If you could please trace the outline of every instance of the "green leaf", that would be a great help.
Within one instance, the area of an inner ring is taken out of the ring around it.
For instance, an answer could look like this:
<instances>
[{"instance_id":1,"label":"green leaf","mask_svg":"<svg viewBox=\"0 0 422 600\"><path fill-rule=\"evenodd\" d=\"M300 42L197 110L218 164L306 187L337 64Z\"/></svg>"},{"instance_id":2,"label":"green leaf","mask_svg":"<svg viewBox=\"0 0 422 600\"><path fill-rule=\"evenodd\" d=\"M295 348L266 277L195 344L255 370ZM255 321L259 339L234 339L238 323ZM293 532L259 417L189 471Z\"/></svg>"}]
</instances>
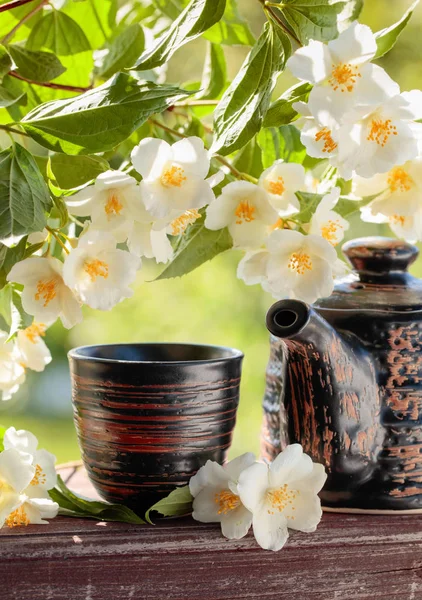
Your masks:
<instances>
[{"instance_id":1,"label":"green leaf","mask_svg":"<svg viewBox=\"0 0 422 600\"><path fill-rule=\"evenodd\" d=\"M3 445L4 436L6 432L7 429L4 426L0 425L0 452L4 450L4 443Z\"/></svg>"},{"instance_id":2,"label":"green leaf","mask_svg":"<svg viewBox=\"0 0 422 600\"><path fill-rule=\"evenodd\" d=\"M5 47L1 45L0 46L0 79L11 70L12 66L12 61Z\"/></svg>"},{"instance_id":3,"label":"green leaf","mask_svg":"<svg viewBox=\"0 0 422 600\"><path fill-rule=\"evenodd\" d=\"M150 513L153 511L157 512L164 516L179 516L189 514L192 510L192 506L193 498L187 485L175 489L166 497L160 500L151 507L148 510L145 515L145 519L148 523L153 524L150 518Z\"/></svg>"},{"instance_id":4,"label":"green leaf","mask_svg":"<svg viewBox=\"0 0 422 600\"><path fill-rule=\"evenodd\" d=\"M321 0L283 0L281 11L287 23L303 45L307 45L311 39L322 41L328 41L337 37L339 33L338 27L339 15L346 9L348 4L355 5L355 1Z\"/></svg>"},{"instance_id":5,"label":"green leaf","mask_svg":"<svg viewBox=\"0 0 422 600\"><path fill-rule=\"evenodd\" d=\"M280 30L275 30L271 23L267 22L260 37L246 59L237 75L223 96L214 113L214 126L215 136L212 151L226 155L245 145L260 129L269 105L272 92L276 83L278 75L283 71L287 59L291 51L290 43L284 33Z\"/></svg>"},{"instance_id":6,"label":"green leaf","mask_svg":"<svg viewBox=\"0 0 422 600\"><path fill-rule=\"evenodd\" d=\"M190 272L209 260L221 253L231 248L233 244L230 234L226 228L221 230L215 231L208 230L204 225L205 217L205 211L201 211L202 213L201 218L191 225L181 237L173 260L160 275L156 280L178 277Z\"/></svg>"},{"instance_id":7,"label":"green leaf","mask_svg":"<svg viewBox=\"0 0 422 600\"><path fill-rule=\"evenodd\" d=\"M256 178L259 178L264 169L262 161L262 152L255 136L249 143L240 150L232 161L233 166L242 173L246 173Z\"/></svg>"},{"instance_id":8,"label":"green leaf","mask_svg":"<svg viewBox=\"0 0 422 600\"><path fill-rule=\"evenodd\" d=\"M130 509L125 506L117 504L110 504L105 502L89 500L75 494L68 489L60 476L58 476L57 486L49 492L51 499L59 504L60 508L64 510L66 515L69 516L92 518L102 521L111 521L128 523L133 524L145 524L145 521Z\"/></svg>"},{"instance_id":9,"label":"green leaf","mask_svg":"<svg viewBox=\"0 0 422 600\"><path fill-rule=\"evenodd\" d=\"M0 243L0 290L7 284L7 276L13 266L18 262L26 258L26 250L27 236L24 236L15 247L9 247Z\"/></svg>"},{"instance_id":10,"label":"green leaf","mask_svg":"<svg viewBox=\"0 0 422 600\"><path fill-rule=\"evenodd\" d=\"M393 48L399 36L406 26L419 2L419 0L416 0L409 8L398 22L389 27L377 32L375 35L377 43L377 51L374 58L377 59L383 56Z\"/></svg>"},{"instance_id":11,"label":"green leaf","mask_svg":"<svg viewBox=\"0 0 422 600\"><path fill-rule=\"evenodd\" d=\"M46 213L51 207L51 201L47 187L40 171L32 155L24 148L18 144L14 145L0 153L0 240L12 236L16 236L42 230L46 222Z\"/></svg>"},{"instance_id":12,"label":"green leaf","mask_svg":"<svg viewBox=\"0 0 422 600\"><path fill-rule=\"evenodd\" d=\"M26 115L21 123L27 133L43 146L52 150L69 154L92 153L110 150L126 139L152 115L163 111L175 102L186 97L191 93L169 85L159 85L146 81L139 81L125 73L119 73L102 85L79 96L64 100L55 101L43 104Z\"/></svg>"},{"instance_id":13,"label":"green leaf","mask_svg":"<svg viewBox=\"0 0 422 600\"><path fill-rule=\"evenodd\" d=\"M83 185L96 177L110 168L108 162L103 158L95 156L82 155L78 156L71 156L63 154L54 154L50 159L50 164L51 170L57 183L60 188L65 190L75 188Z\"/></svg>"},{"instance_id":14,"label":"green leaf","mask_svg":"<svg viewBox=\"0 0 422 600\"><path fill-rule=\"evenodd\" d=\"M62 11L71 17L82 28L89 39L92 48L98 48L102 46L106 40L112 36L115 26L115 22L116 0L85 0L83 1L75 1L67 2Z\"/></svg>"},{"instance_id":15,"label":"green leaf","mask_svg":"<svg viewBox=\"0 0 422 600\"><path fill-rule=\"evenodd\" d=\"M18 69L18 74L27 79L38 82L47 82L56 78L64 72L65 68L56 56L50 52L32 51L17 45L9 45L8 49Z\"/></svg>"},{"instance_id":16,"label":"green leaf","mask_svg":"<svg viewBox=\"0 0 422 600\"><path fill-rule=\"evenodd\" d=\"M22 307L21 296L19 292L9 283L0 291L0 315L3 319L9 330L8 341L20 330L29 327L33 321L33 317L27 314Z\"/></svg>"},{"instance_id":17,"label":"green leaf","mask_svg":"<svg viewBox=\"0 0 422 600\"><path fill-rule=\"evenodd\" d=\"M102 59L102 64L97 70L98 75L105 78L109 78L117 72L131 66L143 52L145 44L145 39L142 27L138 24L132 24L124 29L114 40L105 46L106 53Z\"/></svg>"},{"instance_id":18,"label":"green leaf","mask_svg":"<svg viewBox=\"0 0 422 600\"><path fill-rule=\"evenodd\" d=\"M308 98L309 94L312 89L312 84L304 82L296 85L284 92L280 98L271 104L265 116L263 124L264 127L275 127L288 124L295 120L298 115L297 111L292 107L293 103L300 101L306 102Z\"/></svg>"},{"instance_id":19,"label":"green leaf","mask_svg":"<svg viewBox=\"0 0 422 600\"><path fill-rule=\"evenodd\" d=\"M17 94L9 90L5 87L0 85L0 108L5 108L11 106L16 103L21 102L26 97L26 93L19 93Z\"/></svg>"},{"instance_id":20,"label":"green leaf","mask_svg":"<svg viewBox=\"0 0 422 600\"><path fill-rule=\"evenodd\" d=\"M71 55L86 51L91 49L88 39L81 27L69 16L62 12L53 9L44 16L33 28L27 41L26 46L27 49L36 51L44 47L52 50L55 54L64 56Z\"/></svg>"},{"instance_id":21,"label":"green leaf","mask_svg":"<svg viewBox=\"0 0 422 600\"><path fill-rule=\"evenodd\" d=\"M237 0L227 0L226 4L226 8L222 18L207 31L203 34L206 39L216 44L233 45L247 45L252 46L256 40L249 28L247 21L243 19L238 10L237 4Z\"/></svg>"},{"instance_id":22,"label":"green leaf","mask_svg":"<svg viewBox=\"0 0 422 600\"><path fill-rule=\"evenodd\" d=\"M306 149L300 141L300 131L293 125L285 125L278 128L265 128L260 131L257 137L258 143L262 151L262 161L264 169L269 167L277 160L281 159L287 162L293 162L302 164L306 156Z\"/></svg>"},{"instance_id":23,"label":"green leaf","mask_svg":"<svg viewBox=\"0 0 422 600\"><path fill-rule=\"evenodd\" d=\"M303 223L309 223L311 220L324 194L318 194L303 192L296 192L296 195L300 203L300 212L294 218ZM359 201L350 199L346 197L341 197L333 210L344 218L348 218L375 199L378 196L368 196Z\"/></svg>"},{"instance_id":24,"label":"green leaf","mask_svg":"<svg viewBox=\"0 0 422 600\"><path fill-rule=\"evenodd\" d=\"M139 70L148 70L159 66L167 62L177 49L196 38L220 20L223 15L225 8L226 0L192 0L179 16L156 42L151 49L146 51L140 58L133 68Z\"/></svg>"},{"instance_id":25,"label":"green leaf","mask_svg":"<svg viewBox=\"0 0 422 600\"><path fill-rule=\"evenodd\" d=\"M216 99L225 88L226 80L226 65L224 52L220 45L208 43L201 83L201 90L196 96L197 99Z\"/></svg>"}]
</instances>

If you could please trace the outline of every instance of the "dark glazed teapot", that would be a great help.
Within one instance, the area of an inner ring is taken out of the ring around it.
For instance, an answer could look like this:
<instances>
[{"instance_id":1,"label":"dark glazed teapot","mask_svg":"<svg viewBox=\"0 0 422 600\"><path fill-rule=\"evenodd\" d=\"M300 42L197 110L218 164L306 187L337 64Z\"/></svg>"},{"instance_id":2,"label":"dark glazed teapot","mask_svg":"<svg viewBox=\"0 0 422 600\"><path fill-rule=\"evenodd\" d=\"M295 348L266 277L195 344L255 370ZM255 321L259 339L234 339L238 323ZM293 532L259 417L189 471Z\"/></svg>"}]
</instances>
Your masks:
<instances>
[{"instance_id":1,"label":"dark glazed teapot","mask_svg":"<svg viewBox=\"0 0 422 600\"><path fill-rule=\"evenodd\" d=\"M407 268L417 259L419 249L402 241L374 237L355 240L344 244L343 251L356 273L340 281L331 297L320 300L312 307L296 300L283 300L273 305L267 314L267 326L271 334L271 353L267 371L267 386L264 402L264 425L262 435L262 450L264 458L272 460L287 443L299 442L314 461L324 463L329 477L321 495L323 507L341 510L356 509L383 511L422 510L422 282L407 273Z\"/></svg>"}]
</instances>

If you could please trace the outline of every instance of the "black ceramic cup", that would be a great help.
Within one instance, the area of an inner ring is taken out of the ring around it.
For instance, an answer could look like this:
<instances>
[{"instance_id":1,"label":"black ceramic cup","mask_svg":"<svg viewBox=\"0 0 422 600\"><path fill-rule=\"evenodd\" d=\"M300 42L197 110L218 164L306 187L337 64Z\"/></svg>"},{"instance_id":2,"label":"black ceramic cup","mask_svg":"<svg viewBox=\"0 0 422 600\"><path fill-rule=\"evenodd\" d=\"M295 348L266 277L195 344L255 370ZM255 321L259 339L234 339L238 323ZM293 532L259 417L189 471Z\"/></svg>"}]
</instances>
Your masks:
<instances>
[{"instance_id":1,"label":"black ceramic cup","mask_svg":"<svg viewBox=\"0 0 422 600\"><path fill-rule=\"evenodd\" d=\"M240 351L224 347L186 344L117 344L79 347L69 352L75 425L83 461L90 479L99 494L110 502L121 503L141 512L178 486L187 484L190 478L208 459L223 463L231 441L239 399L239 388L243 355Z\"/></svg>"}]
</instances>

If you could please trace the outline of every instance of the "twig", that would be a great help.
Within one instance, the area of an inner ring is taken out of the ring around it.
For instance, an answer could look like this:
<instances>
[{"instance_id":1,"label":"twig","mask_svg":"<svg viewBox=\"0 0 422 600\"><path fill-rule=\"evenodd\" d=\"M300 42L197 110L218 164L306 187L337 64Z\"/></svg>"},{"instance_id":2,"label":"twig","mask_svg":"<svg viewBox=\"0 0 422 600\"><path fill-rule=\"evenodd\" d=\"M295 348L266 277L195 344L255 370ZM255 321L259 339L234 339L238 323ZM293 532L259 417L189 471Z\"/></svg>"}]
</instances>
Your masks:
<instances>
[{"instance_id":1,"label":"twig","mask_svg":"<svg viewBox=\"0 0 422 600\"><path fill-rule=\"evenodd\" d=\"M49 88L82 93L86 92L92 89L92 85L85 87L75 86L55 83L49 82L39 82L28 79L23 77L15 71L11 71L7 74L27 83L32 85L36 85Z\"/></svg>"},{"instance_id":2,"label":"twig","mask_svg":"<svg viewBox=\"0 0 422 600\"><path fill-rule=\"evenodd\" d=\"M234 176L240 179L247 180L256 183L256 179L249 175L241 172L228 162L225 158L218 154L214 154L213 157L222 164L227 167ZM171 134L182 138L186 138L187 136L155 120L150 118L149 122L161 128Z\"/></svg>"},{"instance_id":3,"label":"twig","mask_svg":"<svg viewBox=\"0 0 422 600\"><path fill-rule=\"evenodd\" d=\"M48 226L46 226L47 231L54 237L57 242L67 254L69 254L69 250L68 249L65 245L60 238L58 234L55 230Z\"/></svg>"},{"instance_id":4,"label":"twig","mask_svg":"<svg viewBox=\"0 0 422 600\"><path fill-rule=\"evenodd\" d=\"M180 107L211 106L215 106L219 104L219 100L192 100L194 101L180 102L176 102L173 106Z\"/></svg>"},{"instance_id":5,"label":"twig","mask_svg":"<svg viewBox=\"0 0 422 600\"><path fill-rule=\"evenodd\" d=\"M0 42L2 44L6 44L11 39L12 39L18 29L47 4L49 3L49 0L42 0L40 4L36 6L23 17L13 28L9 33L4 36Z\"/></svg>"},{"instance_id":6,"label":"twig","mask_svg":"<svg viewBox=\"0 0 422 600\"><path fill-rule=\"evenodd\" d=\"M269 14L272 19L279 25L281 29L295 41L299 46L303 45L299 39L284 23L274 11L270 6L264 3L263 7L264 11L267 15Z\"/></svg>"},{"instance_id":7,"label":"twig","mask_svg":"<svg viewBox=\"0 0 422 600\"><path fill-rule=\"evenodd\" d=\"M30 2L35 1L33 0L11 0L13 1L7 3L0 6L0 13L3 12L22 6Z\"/></svg>"},{"instance_id":8,"label":"twig","mask_svg":"<svg viewBox=\"0 0 422 600\"><path fill-rule=\"evenodd\" d=\"M27 133L13 128L7 125L0 125L0 129L3 130L7 131L7 132L25 136L27 137L31 137Z\"/></svg>"}]
</instances>

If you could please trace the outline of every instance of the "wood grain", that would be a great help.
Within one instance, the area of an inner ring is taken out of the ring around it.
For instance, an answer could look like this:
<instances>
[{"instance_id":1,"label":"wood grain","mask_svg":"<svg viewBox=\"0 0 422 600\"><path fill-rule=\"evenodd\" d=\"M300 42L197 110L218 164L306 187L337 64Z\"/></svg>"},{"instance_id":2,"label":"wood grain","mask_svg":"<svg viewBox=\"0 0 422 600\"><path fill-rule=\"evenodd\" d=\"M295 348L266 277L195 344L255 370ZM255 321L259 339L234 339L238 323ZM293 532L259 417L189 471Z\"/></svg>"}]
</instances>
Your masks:
<instances>
[{"instance_id":1,"label":"wood grain","mask_svg":"<svg viewBox=\"0 0 422 600\"><path fill-rule=\"evenodd\" d=\"M50 525L0 530L0 575L2 600L254 600L261 599L269 600L422 600L422 519L417 516L368 516L325 514L318 530L312 534L293 533L286 547L278 553L260 550L251 534L239 541L228 541L221 536L218 526L198 524L191 519L165 521L154 527L109 523L99 523L90 520L56 518ZM75 472L71 466L61 472L63 477L70 477L70 487L84 494L92 494L92 489L83 472Z\"/></svg>"}]
</instances>

